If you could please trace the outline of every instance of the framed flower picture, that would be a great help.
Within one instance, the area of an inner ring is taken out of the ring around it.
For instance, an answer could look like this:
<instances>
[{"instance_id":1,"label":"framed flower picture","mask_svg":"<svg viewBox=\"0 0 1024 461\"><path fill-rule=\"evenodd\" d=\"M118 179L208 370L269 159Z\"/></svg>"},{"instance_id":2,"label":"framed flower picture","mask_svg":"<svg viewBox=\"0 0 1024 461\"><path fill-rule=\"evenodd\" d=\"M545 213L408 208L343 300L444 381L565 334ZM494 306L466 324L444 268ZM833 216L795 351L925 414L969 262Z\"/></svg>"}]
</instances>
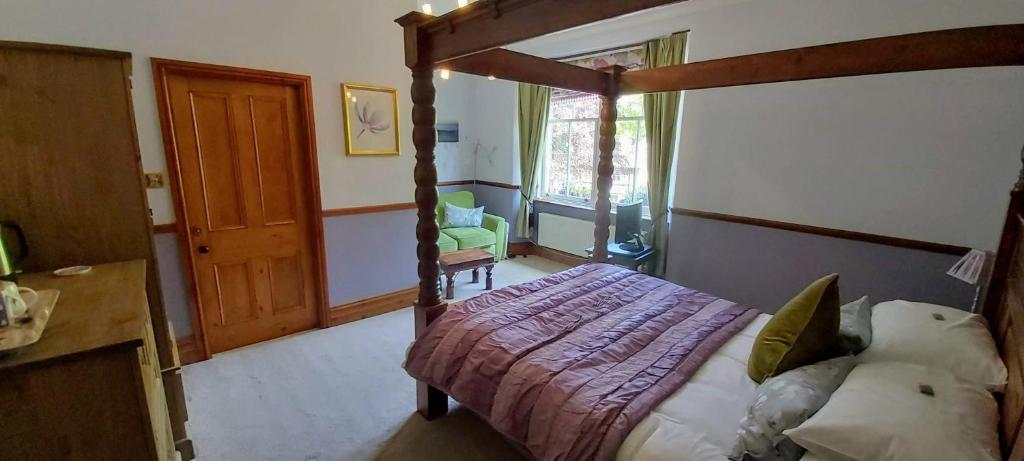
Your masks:
<instances>
[{"instance_id":1,"label":"framed flower picture","mask_svg":"<svg viewBox=\"0 0 1024 461\"><path fill-rule=\"evenodd\" d=\"M343 100L346 146L346 155L399 155L398 97L396 89L383 87L343 83L341 87Z\"/></svg>"}]
</instances>

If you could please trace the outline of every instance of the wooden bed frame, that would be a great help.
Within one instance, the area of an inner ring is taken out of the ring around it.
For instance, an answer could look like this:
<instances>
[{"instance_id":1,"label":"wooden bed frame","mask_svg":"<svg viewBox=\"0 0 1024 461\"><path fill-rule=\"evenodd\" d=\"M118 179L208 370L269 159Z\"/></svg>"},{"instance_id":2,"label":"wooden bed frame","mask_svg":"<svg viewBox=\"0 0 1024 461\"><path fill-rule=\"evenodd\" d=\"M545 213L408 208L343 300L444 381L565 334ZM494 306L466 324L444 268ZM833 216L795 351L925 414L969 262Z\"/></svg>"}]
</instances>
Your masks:
<instances>
[{"instance_id":1,"label":"wooden bed frame","mask_svg":"<svg viewBox=\"0 0 1024 461\"><path fill-rule=\"evenodd\" d=\"M437 285L439 270L438 226L436 222L437 178L434 153L436 142L433 73L438 68L600 95L601 105L594 254L594 261L606 261L611 209L610 197L616 114L615 99L621 94L689 90L817 79L945 69L1024 65L1024 25L986 26L908 34L749 55L629 72L618 66L596 71L503 49L508 44L682 0L481 0L438 17L412 11L395 21L403 27L406 64L412 71L413 134L416 156L414 175L418 222L416 227L419 283L415 314L417 335L446 309ZM1024 238L1024 179L1015 187L984 310L1011 375L1009 385L1001 403L1001 439L1005 457L1024 461L1024 443L1018 446L1024 414L1024 363L1020 341L1024 341L1024 282L1017 276L1024 267L1024 245L1019 245ZM417 384L417 402L420 413L431 420L447 413L447 395L421 382Z\"/></svg>"},{"instance_id":2,"label":"wooden bed frame","mask_svg":"<svg viewBox=\"0 0 1024 461\"><path fill-rule=\"evenodd\" d=\"M1024 165L1010 196L1010 202L987 293L984 299L983 314L989 323L995 340L1008 371L1008 383L1000 403L1000 440L1005 458L1016 461L1024 460L1024 433L1021 429L1024 422L1024 342L1024 299ZM1024 164L1024 149L1020 157Z\"/></svg>"}]
</instances>

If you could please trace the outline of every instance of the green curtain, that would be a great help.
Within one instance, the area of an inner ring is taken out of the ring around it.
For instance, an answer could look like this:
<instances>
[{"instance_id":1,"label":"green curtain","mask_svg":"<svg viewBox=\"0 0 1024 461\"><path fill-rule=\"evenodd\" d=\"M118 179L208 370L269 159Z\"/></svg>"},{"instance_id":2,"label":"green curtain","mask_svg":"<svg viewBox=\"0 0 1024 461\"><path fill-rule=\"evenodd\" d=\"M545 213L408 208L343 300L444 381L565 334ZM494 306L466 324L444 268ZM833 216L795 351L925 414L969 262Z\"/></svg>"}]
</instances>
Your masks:
<instances>
[{"instance_id":1,"label":"green curtain","mask_svg":"<svg viewBox=\"0 0 1024 461\"><path fill-rule=\"evenodd\" d=\"M530 211L534 194L538 165L540 160L547 124L551 91L548 87L526 84L519 84L518 92L519 104L518 118L519 130L521 189L522 198L517 219L516 235L521 238L529 238L531 234L529 223Z\"/></svg>"},{"instance_id":2,"label":"green curtain","mask_svg":"<svg viewBox=\"0 0 1024 461\"><path fill-rule=\"evenodd\" d=\"M668 205L670 180L673 160L680 101L680 92L666 92L644 95L645 126L648 148L648 197L652 222L651 234L648 239L655 249L655 255L646 265L647 274L659 277L664 276L667 258L669 209ZM644 68L650 68L669 66L683 63L686 43L686 33L678 33L666 38L658 39L648 42L644 48Z\"/></svg>"}]
</instances>

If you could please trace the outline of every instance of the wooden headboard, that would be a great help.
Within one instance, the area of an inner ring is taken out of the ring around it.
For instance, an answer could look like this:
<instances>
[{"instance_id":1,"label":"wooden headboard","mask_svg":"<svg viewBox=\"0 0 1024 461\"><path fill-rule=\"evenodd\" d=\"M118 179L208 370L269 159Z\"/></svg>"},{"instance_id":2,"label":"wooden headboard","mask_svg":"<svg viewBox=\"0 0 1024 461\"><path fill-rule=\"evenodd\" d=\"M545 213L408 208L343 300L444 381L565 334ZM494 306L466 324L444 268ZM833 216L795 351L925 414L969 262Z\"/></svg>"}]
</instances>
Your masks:
<instances>
[{"instance_id":1,"label":"wooden headboard","mask_svg":"<svg viewBox=\"0 0 1024 461\"><path fill-rule=\"evenodd\" d=\"M1000 402L1000 438L1004 458L1016 461L1024 460L1024 433L1021 429L1024 421L1024 169L1011 194L1010 204L996 257L988 290L983 307L983 313L988 321L1001 355L1008 369L1009 375L1007 388Z\"/></svg>"}]
</instances>

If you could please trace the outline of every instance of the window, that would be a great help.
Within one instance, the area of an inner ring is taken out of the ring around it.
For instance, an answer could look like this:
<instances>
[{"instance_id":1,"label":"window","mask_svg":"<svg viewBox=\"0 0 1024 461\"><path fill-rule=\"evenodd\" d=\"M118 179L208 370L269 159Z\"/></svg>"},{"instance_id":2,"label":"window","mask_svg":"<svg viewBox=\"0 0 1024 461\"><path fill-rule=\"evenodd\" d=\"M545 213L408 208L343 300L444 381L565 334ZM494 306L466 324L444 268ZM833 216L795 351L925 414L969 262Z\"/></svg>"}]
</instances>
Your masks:
<instances>
[{"instance_id":1,"label":"window","mask_svg":"<svg viewBox=\"0 0 1024 461\"><path fill-rule=\"evenodd\" d=\"M596 203L596 182L597 176L600 100L596 95L553 93L549 116L546 152L542 162L542 195L548 198L591 206ZM612 204L642 201L647 207L647 148L642 95L622 96L617 102L618 116L613 162L615 169L611 191Z\"/></svg>"}]
</instances>

